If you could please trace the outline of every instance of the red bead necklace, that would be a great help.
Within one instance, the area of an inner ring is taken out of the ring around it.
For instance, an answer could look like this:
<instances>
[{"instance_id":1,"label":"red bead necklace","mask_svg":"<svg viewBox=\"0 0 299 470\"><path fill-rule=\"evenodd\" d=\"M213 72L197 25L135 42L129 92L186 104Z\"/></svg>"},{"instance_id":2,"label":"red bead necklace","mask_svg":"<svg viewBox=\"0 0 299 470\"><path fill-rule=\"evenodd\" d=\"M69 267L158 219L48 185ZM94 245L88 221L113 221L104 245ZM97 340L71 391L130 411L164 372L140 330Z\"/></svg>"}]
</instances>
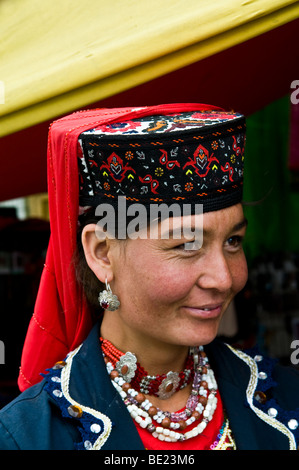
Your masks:
<instances>
[{"instance_id":1,"label":"red bead necklace","mask_svg":"<svg viewBox=\"0 0 299 470\"><path fill-rule=\"evenodd\" d=\"M184 370L180 372L169 372L168 374L164 374L153 376L148 374L148 373L140 364L136 359L136 364L134 372L128 381L130 382L131 387L137 391L145 394L158 396L160 398L167 398L177 391L185 387L194 380L194 362L193 357L190 353L186 360ZM105 363L110 362L114 369L119 365L118 370L125 377L130 367L130 364L126 363L125 357L126 355L115 347L110 341L100 337L100 342L104 357Z\"/></svg>"}]
</instances>

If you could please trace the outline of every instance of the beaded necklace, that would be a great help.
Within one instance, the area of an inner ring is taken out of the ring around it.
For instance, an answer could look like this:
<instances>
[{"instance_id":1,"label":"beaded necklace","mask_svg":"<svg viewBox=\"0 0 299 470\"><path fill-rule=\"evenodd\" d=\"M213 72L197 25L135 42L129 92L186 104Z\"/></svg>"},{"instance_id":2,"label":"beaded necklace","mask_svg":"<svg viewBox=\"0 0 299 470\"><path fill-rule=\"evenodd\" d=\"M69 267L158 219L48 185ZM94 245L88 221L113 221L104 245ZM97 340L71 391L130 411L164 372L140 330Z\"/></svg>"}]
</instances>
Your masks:
<instances>
[{"instance_id":1,"label":"beaded necklace","mask_svg":"<svg viewBox=\"0 0 299 470\"><path fill-rule=\"evenodd\" d=\"M148 395L153 395L158 397L161 399L166 399L173 395L175 392L186 387L194 379L194 366L193 355L189 354L186 360L184 370L181 372L168 372L170 373L155 376L151 375L138 363L135 355L131 353L125 354L117 349L110 341L100 338L102 350L105 357L109 359L113 366L122 376L125 380L131 384L131 388Z\"/></svg>"},{"instance_id":2,"label":"beaded necklace","mask_svg":"<svg viewBox=\"0 0 299 470\"><path fill-rule=\"evenodd\" d=\"M109 374L113 385L119 393L131 416L141 427L151 433L153 437L163 441L171 442L184 441L202 433L211 419L217 406L217 384L212 370L208 362L208 359L202 347L191 348L190 353L193 363L193 374L192 391L187 401L186 406L183 411L173 412L162 411L157 407L153 406L150 401L140 389L136 390L131 383L136 374L137 366L137 359L135 355L129 352L125 353L119 352L109 341L101 339L101 344L108 374ZM163 380L171 380L170 375L175 373L169 372ZM192 425L192 430L187 428ZM175 390L179 389L176 385ZM195 421L199 424L194 425ZM174 393L172 388L171 392Z\"/></svg>"}]
</instances>

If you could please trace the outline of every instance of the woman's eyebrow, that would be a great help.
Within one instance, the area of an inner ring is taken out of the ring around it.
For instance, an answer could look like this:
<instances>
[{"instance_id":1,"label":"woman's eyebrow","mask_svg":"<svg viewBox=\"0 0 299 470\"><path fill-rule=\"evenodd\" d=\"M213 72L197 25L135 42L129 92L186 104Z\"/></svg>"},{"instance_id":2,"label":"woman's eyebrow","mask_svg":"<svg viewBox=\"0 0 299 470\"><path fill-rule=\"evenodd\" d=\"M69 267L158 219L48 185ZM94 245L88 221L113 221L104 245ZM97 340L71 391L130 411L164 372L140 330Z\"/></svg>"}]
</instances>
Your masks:
<instances>
[{"instance_id":1,"label":"woman's eyebrow","mask_svg":"<svg viewBox=\"0 0 299 470\"><path fill-rule=\"evenodd\" d=\"M188 233L193 231L194 231L194 227L185 226L184 228L183 224L181 227L169 228L169 230L165 229L162 233L161 235L161 239L179 239L188 238L188 239L193 236L193 233ZM186 238L186 232L187 228L188 230L187 234L190 236Z\"/></svg>"},{"instance_id":2,"label":"woman's eyebrow","mask_svg":"<svg viewBox=\"0 0 299 470\"><path fill-rule=\"evenodd\" d=\"M167 229L162 232L161 237L163 239L179 239L184 238L184 227L183 225L179 227L171 228ZM236 224L232 227L231 232L235 232L240 230L248 226L248 221L245 217L242 221ZM193 233L189 233L190 232L194 232L196 229L196 227L193 223L191 227L187 224L186 226L189 231L188 236L193 235ZM210 232L203 228L203 234L207 234ZM197 229L201 229L203 227L198 226Z\"/></svg>"},{"instance_id":3,"label":"woman's eyebrow","mask_svg":"<svg viewBox=\"0 0 299 470\"><path fill-rule=\"evenodd\" d=\"M248 220L245 218L239 222L232 227L229 231L229 233L237 232L238 231L243 229L243 228L248 226ZM204 227L203 232L203 234L206 236L208 236L210 232L210 230L206 230Z\"/></svg>"},{"instance_id":4,"label":"woman's eyebrow","mask_svg":"<svg viewBox=\"0 0 299 470\"><path fill-rule=\"evenodd\" d=\"M241 222L237 223L232 229L233 232L238 231L248 226L248 221L245 217Z\"/></svg>"}]
</instances>

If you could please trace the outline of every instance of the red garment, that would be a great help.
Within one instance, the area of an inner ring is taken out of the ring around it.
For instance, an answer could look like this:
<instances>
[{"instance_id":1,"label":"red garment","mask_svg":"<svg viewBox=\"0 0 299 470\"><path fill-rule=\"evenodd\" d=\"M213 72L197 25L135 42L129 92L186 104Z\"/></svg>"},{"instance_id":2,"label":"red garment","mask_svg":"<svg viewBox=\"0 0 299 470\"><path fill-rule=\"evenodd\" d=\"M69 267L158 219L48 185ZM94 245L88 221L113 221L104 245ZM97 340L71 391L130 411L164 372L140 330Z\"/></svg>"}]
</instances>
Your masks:
<instances>
[{"instance_id":1,"label":"red garment","mask_svg":"<svg viewBox=\"0 0 299 470\"><path fill-rule=\"evenodd\" d=\"M217 392L218 403L212 419L207 425L203 433L195 437L185 441L172 443L170 442L161 441L153 436L146 430L142 428L134 421L135 424L146 450L161 450L165 451L178 450L182 451L191 450L210 450L210 446L220 439L216 439L224 422L224 412L219 392ZM198 425L196 421L188 430Z\"/></svg>"},{"instance_id":2,"label":"red garment","mask_svg":"<svg viewBox=\"0 0 299 470\"><path fill-rule=\"evenodd\" d=\"M131 119L154 114L172 114L197 110L220 110L220 108L208 105L188 103L190 104L170 104L138 108L98 109L74 113L54 122L50 128L48 140L48 189L51 235L45 264L36 301L34 313L29 326L24 346L18 383L21 391L41 380L40 373L53 366L55 362L64 358L67 353L79 345L86 337L92 326L92 320L81 290L76 281L72 260L76 244L76 239L79 198L78 190L79 184L77 157L77 144L78 138L81 133L98 125Z\"/></svg>"}]
</instances>

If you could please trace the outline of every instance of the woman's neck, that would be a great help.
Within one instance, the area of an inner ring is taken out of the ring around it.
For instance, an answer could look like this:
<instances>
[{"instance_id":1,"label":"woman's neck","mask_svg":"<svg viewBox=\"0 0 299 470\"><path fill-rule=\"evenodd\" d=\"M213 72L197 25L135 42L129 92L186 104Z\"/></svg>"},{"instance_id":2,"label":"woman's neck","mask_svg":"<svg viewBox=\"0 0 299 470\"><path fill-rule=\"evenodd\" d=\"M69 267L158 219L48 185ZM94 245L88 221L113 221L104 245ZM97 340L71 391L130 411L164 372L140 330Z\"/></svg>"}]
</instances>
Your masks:
<instances>
[{"instance_id":1,"label":"woman's neck","mask_svg":"<svg viewBox=\"0 0 299 470\"><path fill-rule=\"evenodd\" d=\"M101 340L103 352L107 359L113 362L115 368L118 361L128 352L133 353L147 375L154 376L164 376L169 372L181 372L186 364L186 359L189 348L175 348L170 347L162 348L153 347L152 343L148 348L144 341L141 347L139 343L132 341L132 336L130 341L123 341L116 335L111 332L105 333L105 328L101 328ZM152 394L148 395L144 391L144 396L149 399L152 405L163 411L176 412L185 407L187 400L191 392L192 385L191 381L186 383L182 389L177 389L176 392L166 398L160 398L159 394ZM132 378L132 383L135 381Z\"/></svg>"},{"instance_id":2,"label":"woman's neck","mask_svg":"<svg viewBox=\"0 0 299 470\"><path fill-rule=\"evenodd\" d=\"M111 325L112 318L105 322L105 316L101 326L101 336L105 339L109 340L117 349L124 353L129 351L135 354L139 363L147 372L150 375L166 374L170 371L179 372L183 369L189 350L188 346L170 344L159 341L142 333L131 330L121 329Z\"/></svg>"}]
</instances>

